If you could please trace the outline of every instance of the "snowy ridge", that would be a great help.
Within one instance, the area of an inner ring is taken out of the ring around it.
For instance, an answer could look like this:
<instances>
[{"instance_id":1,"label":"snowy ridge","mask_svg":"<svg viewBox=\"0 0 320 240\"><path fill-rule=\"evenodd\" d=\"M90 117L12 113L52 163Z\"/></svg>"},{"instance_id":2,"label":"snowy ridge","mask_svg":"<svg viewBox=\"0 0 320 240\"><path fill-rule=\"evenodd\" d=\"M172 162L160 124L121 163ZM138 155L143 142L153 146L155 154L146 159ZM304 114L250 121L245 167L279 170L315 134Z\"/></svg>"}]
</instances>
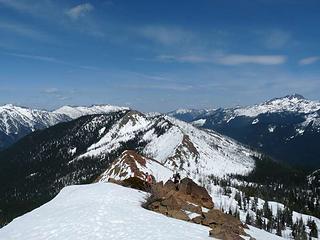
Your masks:
<instances>
[{"instance_id":1,"label":"snowy ridge","mask_svg":"<svg viewBox=\"0 0 320 240\"><path fill-rule=\"evenodd\" d=\"M58 109L54 111L49 111L34 109L23 107L15 106L11 104L6 104L8 105L0 106L0 149L5 148L9 146L28 134L36 130L47 128L56 124L63 122L69 121L85 115L102 114L109 113L122 110L128 110L128 108L108 105L97 105L89 107L75 107L65 106Z\"/></svg>"},{"instance_id":2,"label":"snowy ridge","mask_svg":"<svg viewBox=\"0 0 320 240\"><path fill-rule=\"evenodd\" d=\"M8 105L0 106L0 131L7 135L12 134L18 135L21 129L29 129L33 131L37 129L44 128L51 126L63 121L70 120L66 115L59 113L55 113L46 111L27 108L15 106L10 104L6 104Z\"/></svg>"},{"instance_id":3,"label":"snowy ridge","mask_svg":"<svg viewBox=\"0 0 320 240\"><path fill-rule=\"evenodd\" d=\"M244 175L250 172L254 167L254 161L253 157L255 153L228 138L222 136L214 132L209 132L201 130L189 124L164 115L158 115L154 117L149 117L138 112L134 111L129 111L123 118L113 125L111 129L103 134L99 141L91 145L84 154L78 156L75 160L90 157L98 157L116 151L121 147L123 143L133 141L141 144L141 149L140 153L145 157L157 160L166 167L172 170L180 170L197 181L198 177L210 175L223 176L230 174L240 174Z\"/></svg>"},{"instance_id":4,"label":"snowy ridge","mask_svg":"<svg viewBox=\"0 0 320 240\"><path fill-rule=\"evenodd\" d=\"M239 116L243 116L254 117L264 113L284 112L286 111L290 112L294 112L308 114L313 113L320 110L320 102L308 100L299 95L295 94L293 95L289 95L282 98L277 98L258 105L253 106L244 108L238 108L234 110L235 115Z\"/></svg>"},{"instance_id":5,"label":"snowy ridge","mask_svg":"<svg viewBox=\"0 0 320 240\"><path fill-rule=\"evenodd\" d=\"M142 208L141 204L148 194L136 190L109 183L98 183L94 184L77 186L70 186L63 189L53 200L37 209L16 219L11 223L0 230L0 238L14 240L42 240L46 239L57 240L82 240L101 239L136 240L145 239L160 240L164 239L173 240L181 240L190 239L194 240L211 239L208 235L209 228L201 225L175 219ZM250 226L246 232L258 240L281 239L282 238Z\"/></svg>"},{"instance_id":6,"label":"snowy ridge","mask_svg":"<svg viewBox=\"0 0 320 240\"><path fill-rule=\"evenodd\" d=\"M103 114L107 113L114 112L122 110L127 110L130 108L114 106L110 105L92 105L94 106L87 107L79 106L75 107L69 106L64 106L54 111L54 113L64 114L73 119L79 118L79 117L87 115L99 114Z\"/></svg>"}]
</instances>

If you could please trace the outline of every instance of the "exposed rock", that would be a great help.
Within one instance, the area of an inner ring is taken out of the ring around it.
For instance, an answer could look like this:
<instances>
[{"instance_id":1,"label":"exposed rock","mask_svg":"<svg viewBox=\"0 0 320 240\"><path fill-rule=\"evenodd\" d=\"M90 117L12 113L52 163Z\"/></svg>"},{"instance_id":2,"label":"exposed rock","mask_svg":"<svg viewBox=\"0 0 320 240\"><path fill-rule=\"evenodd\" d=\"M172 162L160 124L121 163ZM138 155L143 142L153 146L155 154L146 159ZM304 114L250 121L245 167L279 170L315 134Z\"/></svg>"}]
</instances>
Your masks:
<instances>
[{"instance_id":1,"label":"exposed rock","mask_svg":"<svg viewBox=\"0 0 320 240\"><path fill-rule=\"evenodd\" d=\"M193 222L197 224L202 224L203 219L204 220L203 216L198 216L194 218L193 217L192 222Z\"/></svg>"},{"instance_id":2,"label":"exposed rock","mask_svg":"<svg viewBox=\"0 0 320 240\"><path fill-rule=\"evenodd\" d=\"M179 192L186 196L188 201L204 207L210 209L214 207L214 205L212 199L205 188L198 185L190 179L189 178L185 178L183 179L182 179L179 185Z\"/></svg>"},{"instance_id":3,"label":"exposed rock","mask_svg":"<svg viewBox=\"0 0 320 240\"><path fill-rule=\"evenodd\" d=\"M185 178L177 185L171 181L167 181L164 185L162 182L153 185L151 192L152 193L145 206L146 208L177 219L188 221L198 224L202 224L211 228L209 235L216 238L230 240L237 240L244 239L239 236L247 236L244 230L246 226L239 220L230 215L225 214L219 210L213 209L214 204L213 204L212 199L205 188L199 186L190 179ZM200 215L191 219L190 220L189 214L195 213ZM203 212L202 207L208 208L209 212Z\"/></svg>"}]
</instances>

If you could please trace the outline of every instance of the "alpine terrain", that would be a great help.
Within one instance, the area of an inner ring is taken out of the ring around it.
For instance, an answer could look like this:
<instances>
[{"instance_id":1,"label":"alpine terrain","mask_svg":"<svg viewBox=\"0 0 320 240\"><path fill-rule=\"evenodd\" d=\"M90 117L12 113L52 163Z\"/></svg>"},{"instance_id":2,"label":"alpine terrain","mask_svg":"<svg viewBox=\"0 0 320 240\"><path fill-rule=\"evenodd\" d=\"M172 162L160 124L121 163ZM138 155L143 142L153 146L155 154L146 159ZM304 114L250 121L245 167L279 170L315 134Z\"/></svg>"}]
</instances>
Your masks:
<instances>
[{"instance_id":1,"label":"alpine terrain","mask_svg":"<svg viewBox=\"0 0 320 240\"><path fill-rule=\"evenodd\" d=\"M65 106L58 109L52 112L43 110L40 110L23 107L15 106L11 104L6 104L8 105L0 106L0 150L8 147L15 142L28 134L37 130L49 127L61 122L69 121L85 115L106 113L123 109L127 109L127 108L108 105L97 105L89 107L77 107Z\"/></svg>"},{"instance_id":2,"label":"alpine terrain","mask_svg":"<svg viewBox=\"0 0 320 240\"><path fill-rule=\"evenodd\" d=\"M202 128L211 129L228 136L242 143L273 157L274 159L314 169L320 168L319 162L320 150L319 146L320 138L320 102L308 100L299 94L295 94L279 98L272 99L261 104L247 107L225 108L221 108L214 110L185 110L183 111L179 110L169 113L169 115L194 124ZM189 117L192 112L192 118Z\"/></svg>"}]
</instances>

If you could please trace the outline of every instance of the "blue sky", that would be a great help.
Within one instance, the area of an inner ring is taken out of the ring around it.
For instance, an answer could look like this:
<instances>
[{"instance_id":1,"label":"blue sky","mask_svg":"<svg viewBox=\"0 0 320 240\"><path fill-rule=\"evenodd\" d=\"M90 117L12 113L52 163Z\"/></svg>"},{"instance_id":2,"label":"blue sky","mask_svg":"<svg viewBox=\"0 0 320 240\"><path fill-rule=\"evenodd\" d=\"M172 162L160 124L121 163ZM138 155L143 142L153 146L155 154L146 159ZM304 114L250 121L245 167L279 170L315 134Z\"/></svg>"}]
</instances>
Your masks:
<instances>
[{"instance_id":1,"label":"blue sky","mask_svg":"<svg viewBox=\"0 0 320 240\"><path fill-rule=\"evenodd\" d=\"M178 108L195 108L242 105L246 105L297 92L311 99L320 99L320 27L320 2L316 0L236 0L144 1L119 0L105 1L0 0L0 104L10 103L41 108L52 109L66 104L73 105L109 104L124 105L144 111L167 111Z\"/></svg>"}]
</instances>

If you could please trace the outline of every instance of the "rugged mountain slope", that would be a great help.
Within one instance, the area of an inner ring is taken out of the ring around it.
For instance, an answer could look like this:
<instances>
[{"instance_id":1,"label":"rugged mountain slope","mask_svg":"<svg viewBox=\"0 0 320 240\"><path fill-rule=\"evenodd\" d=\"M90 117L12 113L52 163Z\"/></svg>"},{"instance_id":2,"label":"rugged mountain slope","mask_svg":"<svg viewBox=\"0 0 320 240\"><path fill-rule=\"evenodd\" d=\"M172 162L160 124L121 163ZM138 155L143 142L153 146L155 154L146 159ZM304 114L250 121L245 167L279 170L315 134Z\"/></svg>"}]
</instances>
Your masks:
<instances>
[{"instance_id":1,"label":"rugged mountain slope","mask_svg":"<svg viewBox=\"0 0 320 240\"><path fill-rule=\"evenodd\" d=\"M61 122L69 121L85 115L99 114L113 112L126 109L126 108L108 105L99 105L88 107L75 107L65 106L54 111L53 112L28 108L15 106L10 104L6 105L0 107L0 150L6 148L28 134L36 130L43 129Z\"/></svg>"},{"instance_id":2,"label":"rugged mountain slope","mask_svg":"<svg viewBox=\"0 0 320 240\"><path fill-rule=\"evenodd\" d=\"M209 175L223 176L227 174L246 174L254 168L255 164L253 157L255 153L227 138L216 133L200 130L187 123L163 115L147 116L135 111L124 110L102 115L95 115L85 116L69 122L59 124L49 128L30 134L6 150L0 153L0 188L0 207L2 211L3 218L8 219L40 204L53 197L62 187L72 184L91 182L107 169L113 161L117 158L126 150L133 150L142 155L156 160L169 169L181 171L195 180L199 181Z\"/></svg>"},{"instance_id":3,"label":"rugged mountain slope","mask_svg":"<svg viewBox=\"0 0 320 240\"><path fill-rule=\"evenodd\" d=\"M281 98L274 99L261 104L243 108L218 109L212 112L198 115L191 120L196 125L205 128L212 129L235 139L270 155L279 160L283 160L287 162L319 168L319 162L320 150L319 146L320 138L320 102L307 100L300 95L295 94ZM179 118L180 114L170 114Z\"/></svg>"},{"instance_id":4,"label":"rugged mountain slope","mask_svg":"<svg viewBox=\"0 0 320 240\"><path fill-rule=\"evenodd\" d=\"M146 179L147 173L153 175L157 181L166 181L173 176L173 171L168 168L164 167L161 163L153 159L148 158L144 157L132 150L125 150L118 159L115 160L111 165L98 179L101 182L108 182L109 178L117 180L122 180L127 179L131 177L135 177L139 178L143 180Z\"/></svg>"},{"instance_id":5,"label":"rugged mountain slope","mask_svg":"<svg viewBox=\"0 0 320 240\"><path fill-rule=\"evenodd\" d=\"M14 106L7 104L9 105L0 106L0 150L7 147L29 133L39 129L47 128L48 127L64 121L70 120L70 118L65 115L57 113L53 113L46 111L32 109Z\"/></svg>"}]
</instances>

